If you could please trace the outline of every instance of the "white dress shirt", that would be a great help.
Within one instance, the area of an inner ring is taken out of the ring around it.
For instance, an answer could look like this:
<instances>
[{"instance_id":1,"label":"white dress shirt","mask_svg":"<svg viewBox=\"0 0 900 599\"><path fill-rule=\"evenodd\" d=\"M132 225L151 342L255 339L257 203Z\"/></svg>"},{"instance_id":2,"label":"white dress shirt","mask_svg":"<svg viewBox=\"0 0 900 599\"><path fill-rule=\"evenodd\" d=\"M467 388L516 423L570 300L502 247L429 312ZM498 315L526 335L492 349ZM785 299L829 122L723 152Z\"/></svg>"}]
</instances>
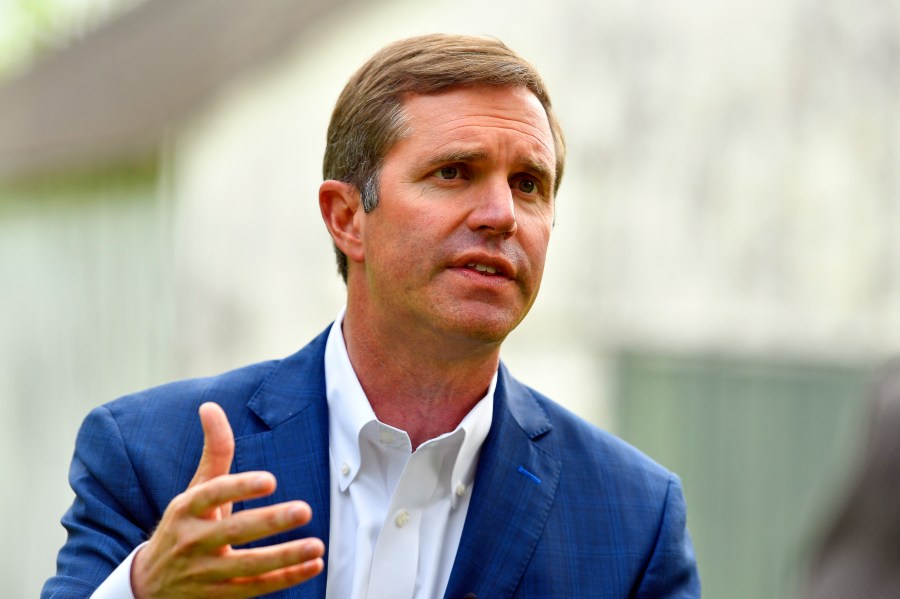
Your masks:
<instances>
[{"instance_id":1,"label":"white dress shirt","mask_svg":"<svg viewBox=\"0 0 900 599\"><path fill-rule=\"evenodd\" d=\"M325 350L325 369L329 418L331 508L326 599L404 598L431 599L444 595L469 505L479 452L491 425L496 372L485 395L454 430L422 444L413 453L408 433L378 421L351 366L341 330L343 310L330 331Z\"/></svg>"},{"instance_id":2,"label":"white dress shirt","mask_svg":"<svg viewBox=\"0 0 900 599\"><path fill-rule=\"evenodd\" d=\"M331 506L326 599L379 599L388 598L431 599L443 595L456 554L470 500L479 452L492 423L496 372L485 395L454 431L425 442L413 453L408 433L378 421L351 366L342 332L344 310L340 311L327 339L325 353L325 368L329 422ZM133 559L141 544L112 573L92 595L91 599L134 599L129 577Z\"/></svg>"}]
</instances>

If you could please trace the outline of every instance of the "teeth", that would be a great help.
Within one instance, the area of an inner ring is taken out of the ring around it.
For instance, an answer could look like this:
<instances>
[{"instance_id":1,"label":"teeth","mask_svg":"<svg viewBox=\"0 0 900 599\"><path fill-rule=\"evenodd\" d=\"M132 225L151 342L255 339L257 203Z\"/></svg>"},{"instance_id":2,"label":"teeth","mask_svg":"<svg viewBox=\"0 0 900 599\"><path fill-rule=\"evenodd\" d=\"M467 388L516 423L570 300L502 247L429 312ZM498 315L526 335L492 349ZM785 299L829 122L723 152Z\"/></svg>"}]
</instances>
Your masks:
<instances>
[{"instance_id":1,"label":"teeth","mask_svg":"<svg viewBox=\"0 0 900 599\"><path fill-rule=\"evenodd\" d=\"M472 268L481 273L496 274L496 268L488 266L481 264L471 263L466 266Z\"/></svg>"}]
</instances>

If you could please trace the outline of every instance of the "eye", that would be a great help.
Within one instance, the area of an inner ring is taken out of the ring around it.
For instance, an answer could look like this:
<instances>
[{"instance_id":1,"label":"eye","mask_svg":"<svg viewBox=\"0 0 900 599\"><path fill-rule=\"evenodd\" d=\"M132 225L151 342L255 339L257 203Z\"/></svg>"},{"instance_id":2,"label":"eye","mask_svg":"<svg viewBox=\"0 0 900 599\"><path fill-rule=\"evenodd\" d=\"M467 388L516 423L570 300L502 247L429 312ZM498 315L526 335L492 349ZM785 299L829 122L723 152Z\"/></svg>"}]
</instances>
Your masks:
<instances>
[{"instance_id":1,"label":"eye","mask_svg":"<svg viewBox=\"0 0 900 599\"><path fill-rule=\"evenodd\" d=\"M522 192L527 194L531 194L535 193L538 189L537 183L533 179L523 178L517 181L516 184L517 189Z\"/></svg>"},{"instance_id":2,"label":"eye","mask_svg":"<svg viewBox=\"0 0 900 599\"><path fill-rule=\"evenodd\" d=\"M449 180L455 179L460 177L460 172L458 167L452 166L444 166L439 169L435 172L435 176L442 179Z\"/></svg>"}]
</instances>

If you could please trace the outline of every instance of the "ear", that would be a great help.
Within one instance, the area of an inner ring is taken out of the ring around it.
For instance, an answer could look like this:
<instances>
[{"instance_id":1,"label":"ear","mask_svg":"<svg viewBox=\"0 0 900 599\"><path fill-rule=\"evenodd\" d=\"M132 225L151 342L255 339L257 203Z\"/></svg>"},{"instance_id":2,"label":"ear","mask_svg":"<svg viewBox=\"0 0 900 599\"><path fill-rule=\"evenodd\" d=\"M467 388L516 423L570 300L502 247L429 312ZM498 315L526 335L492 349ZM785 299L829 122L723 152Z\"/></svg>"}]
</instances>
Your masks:
<instances>
[{"instance_id":1,"label":"ear","mask_svg":"<svg viewBox=\"0 0 900 599\"><path fill-rule=\"evenodd\" d=\"M325 180L319 188L319 204L323 219L336 246L351 260L362 263L364 257L361 229L361 220L363 212L359 191L353 185L335 180Z\"/></svg>"}]
</instances>

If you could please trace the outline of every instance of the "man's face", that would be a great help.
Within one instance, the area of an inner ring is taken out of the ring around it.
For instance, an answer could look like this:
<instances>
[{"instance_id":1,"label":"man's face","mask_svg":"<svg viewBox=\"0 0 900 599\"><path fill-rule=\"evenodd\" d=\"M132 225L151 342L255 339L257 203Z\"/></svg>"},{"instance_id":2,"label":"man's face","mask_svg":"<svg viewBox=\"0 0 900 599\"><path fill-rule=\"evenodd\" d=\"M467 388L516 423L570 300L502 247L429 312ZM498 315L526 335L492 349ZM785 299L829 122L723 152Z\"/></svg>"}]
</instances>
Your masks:
<instances>
[{"instance_id":1,"label":"man's face","mask_svg":"<svg viewBox=\"0 0 900 599\"><path fill-rule=\"evenodd\" d=\"M420 326L449 341L455 338L498 344L525 317L539 290L553 219L553 191L556 157L549 123L541 103L527 88L479 86L452 90L435 95L410 95L404 103L408 134L387 153L379 178L379 205L363 218L364 270L367 313L384 332Z\"/></svg>"}]
</instances>

